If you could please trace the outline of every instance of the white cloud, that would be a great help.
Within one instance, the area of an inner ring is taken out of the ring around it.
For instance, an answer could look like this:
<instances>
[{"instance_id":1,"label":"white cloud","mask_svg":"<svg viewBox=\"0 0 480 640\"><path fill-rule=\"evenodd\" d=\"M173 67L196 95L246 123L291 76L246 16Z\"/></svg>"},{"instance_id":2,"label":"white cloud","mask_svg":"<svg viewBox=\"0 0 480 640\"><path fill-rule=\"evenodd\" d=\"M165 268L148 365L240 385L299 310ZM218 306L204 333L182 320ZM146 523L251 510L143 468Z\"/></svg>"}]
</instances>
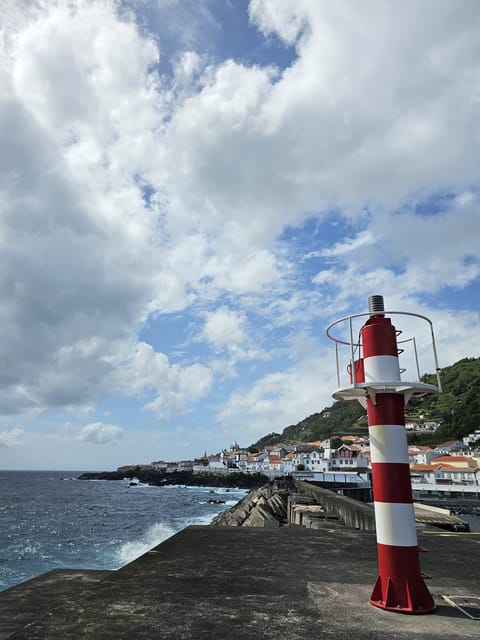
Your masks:
<instances>
[{"instance_id":1,"label":"white cloud","mask_svg":"<svg viewBox=\"0 0 480 640\"><path fill-rule=\"evenodd\" d=\"M478 281L480 274L480 263L476 246L476 239L479 228L480 199L478 195L461 195L444 204L446 211L426 216L407 210L397 213L377 212L372 214L368 230L359 232L357 236L326 250L323 254L335 261L329 269L325 269L316 274L312 281L321 288L327 286L338 301L365 299L375 291L383 292L386 297L403 298L407 303L411 296L416 296L420 304L425 295L439 294L446 286L459 290Z\"/></svg>"},{"instance_id":2,"label":"white cloud","mask_svg":"<svg viewBox=\"0 0 480 640\"><path fill-rule=\"evenodd\" d=\"M222 425L242 430L243 436L251 441L273 431L281 432L285 426L295 423L307 416L314 413L331 404L332 400L331 395L334 386L335 364L333 350L324 349L317 340L304 335L294 336L290 348L290 355L294 362L293 366L284 367L282 371L268 374L257 379L250 387L236 390L229 396L218 412L217 419Z\"/></svg>"},{"instance_id":3,"label":"white cloud","mask_svg":"<svg viewBox=\"0 0 480 640\"><path fill-rule=\"evenodd\" d=\"M132 24L118 20L110 2L74 5L48 4L12 39L9 51L10 95L0 103L2 147L10 150L1 159L0 197L2 205L0 240L3 259L0 289L6 302L0 311L6 338L2 343L2 357L7 366L0 395L0 406L6 414L31 408L92 406L105 389L121 343L128 342L146 310L153 286L151 276L156 260L148 243L154 221L143 206L140 187L134 180L134 171L141 173L139 136L155 106L146 99L152 94L151 81L145 72L146 65L157 58L153 44L140 38ZM124 161L118 158L124 144L130 147ZM129 55L112 42L122 41Z\"/></svg>"},{"instance_id":4,"label":"white cloud","mask_svg":"<svg viewBox=\"0 0 480 640\"><path fill-rule=\"evenodd\" d=\"M304 330L319 333L332 315L362 308L371 293L381 293L398 308L420 308L437 321L450 359L473 354L478 316L473 300L459 314L434 297L478 283L478 193L480 16L476 2L421 2L317 2L313 0L253 0L248 7L251 20L267 37L276 36L296 49L297 57L288 69L244 63L203 54L201 23L211 35L218 27L210 4L192 3L190 13L179 3L165 3L151 12L152 22L140 30L124 2L70 2L9 3L6 31L0 41L4 62L0 98L0 146L10 151L0 156L0 320L3 338L0 348L0 412L7 414L48 409L93 410L100 398L118 392L139 397L158 418L187 411L214 390L213 370L231 375L238 360L267 361L262 333L281 328L286 336ZM222 410L222 420L235 422L242 411L257 427L299 418L317 405L314 359L293 351L289 360L255 379L242 378ZM164 314L188 311L210 350L203 365L189 349L177 363L172 356L178 345L162 341L164 353L139 339L147 319L158 328ZM318 270L308 271L281 232L317 215L320 247L309 255ZM417 215L415 206L433 196L448 194L442 212L428 216ZM182 44L172 54L173 77L159 76L156 65L175 40ZM349 230L324 240L322 218L336 215ZM159 40L146 30L163 17L166 25ZM219 351L227 351L227 363L213 362Z\"/></svg>"},{"instance_id":5,"label":"white cloud","mask_svg":"<svg viewBox=\"0 0 480 640\"><path fill-rule=\"evenodd\" d=\"M225 307L221 307L215 311L205 313L205 324L203 330L203 335L207 341L211 343L216 349L228 349L235 345L242 344L246 339L244 328L244 319L236 312Z\"/></svg>"},{"instance_id":6,"label":"white cloud","mask_svg":"<svg viewBox=\"0 0 480 640\"><path fill-rule=\"evenodd\" d=\"M331 248L324 250L321 255L328 257L337 257L355 251L356 249L374 244L375 240L370 230L359 233L354 239L348 239L342 243L338 243Z\"/></svg>"},{"instance_id":7,"label":"white cloud","mask_svg":"<svg viewBox=\"0 0 480 640\"><path fill-rule=\"evenodd\" d=\"M251 0L249 4L249 14L251 19L265 35L274 33L280 37L284 42L290 45L294 44L303 28L307 19L302 10L298 11L298 3L294 4L289 2L267 2L264 0Z\"/></svg>"},{"instance_id":8,"label":"white cloud","mask_svg":"<svg viewBox=\"0 0 480 640\"><path fill-rule=\"evenodd\" d=\"M79 438L83 441L101 445L106 444L115 444L122 438L124 429L116 425L106 424L99 422L89 423L82 428Z\"/></svg>"},{"instance_id":9,"label":"white cloud","mask_svg":"<svg viewBox=\"0 0 480 640\"><path fill-rule=\"evenodd\" d=\"M14 427L0 431L0 447L9 447L21 444L23 440L24 430L18 427Z\"/></svg>"},{"instance_id":10,"label":"white cloud","mask_svg":"<svg viewBox=\"0 0 480 640\"><path fill-rule=\"evenodd\" d=\"M161 353L155 352L151 346L145 343L138 343L134 356L121 368L116 373L115 384L117 389L130 395L134 394L140 397L153 393L153 399L144 406L160 417L167 416L176 412L181 414L187 412L190 405L208 393L212 384L212 371L207 367L196 363L185 367L175 364L170 364L167 357Z\"/></svg>"}]
</instances>

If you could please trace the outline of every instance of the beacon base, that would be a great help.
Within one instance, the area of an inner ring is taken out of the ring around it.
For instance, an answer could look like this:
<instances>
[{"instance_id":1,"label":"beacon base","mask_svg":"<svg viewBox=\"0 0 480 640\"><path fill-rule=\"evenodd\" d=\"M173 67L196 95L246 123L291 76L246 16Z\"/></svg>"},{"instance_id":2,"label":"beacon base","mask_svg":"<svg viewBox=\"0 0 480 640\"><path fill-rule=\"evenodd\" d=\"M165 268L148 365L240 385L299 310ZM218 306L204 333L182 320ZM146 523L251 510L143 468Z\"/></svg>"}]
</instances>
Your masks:
<instances>
[{"instance_id":1,"label":"beacon base","mask_svg":"<svg viewBox=\"0 0 480 640\"><path fill-rule=\"evenodd\" d=\"M370 599L370 603L375 606L393 612L409 614L429 614L436 610L437 608L422 578L417 578L413 580L392 581L389 577L385 579L379 575L376 582Z\"/></svg>"}]
</instances>

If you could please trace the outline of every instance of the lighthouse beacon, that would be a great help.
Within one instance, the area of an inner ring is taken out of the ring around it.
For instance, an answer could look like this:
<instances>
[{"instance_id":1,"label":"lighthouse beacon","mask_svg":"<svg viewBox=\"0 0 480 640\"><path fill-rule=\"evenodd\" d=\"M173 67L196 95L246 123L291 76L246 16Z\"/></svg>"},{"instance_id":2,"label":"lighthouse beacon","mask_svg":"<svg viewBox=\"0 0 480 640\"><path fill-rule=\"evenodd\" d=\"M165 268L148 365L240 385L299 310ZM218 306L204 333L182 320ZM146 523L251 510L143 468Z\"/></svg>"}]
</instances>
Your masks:
<instances>
[{"instance_id":1,"label":"lighthouse beacon","mask_svg":"<svg viewBox=\"0 0 480 640\"><path fill-rule=\"evenodd\" d=\"M413 500L410 477L404 408L412 397L442 391L432 323L429 319L418 314L384 310L383 296L375 295L368 298L368 312L341 318L328 326L326 335L335 342L337 377L337 388L332 395L336 400L359 401L367 410L369 430L379 573L370 600L373 605L391 611L414 614L429 613L437 609L424 581L427 577L420 571L419 552L423 550L418 547ZM403 316L402 321L410 325L423 321L427 323L436 373L436 385L421 383L415 337L398 339L403 332L394 327L389 316ZM400 377L407 371L400 367L399 355L408 349L416 372L416 380L405 382ZM343 382L340 369L346 349L345 381ZM355 326L362 323L358 331Z\"/></svg>"}]
</instances>

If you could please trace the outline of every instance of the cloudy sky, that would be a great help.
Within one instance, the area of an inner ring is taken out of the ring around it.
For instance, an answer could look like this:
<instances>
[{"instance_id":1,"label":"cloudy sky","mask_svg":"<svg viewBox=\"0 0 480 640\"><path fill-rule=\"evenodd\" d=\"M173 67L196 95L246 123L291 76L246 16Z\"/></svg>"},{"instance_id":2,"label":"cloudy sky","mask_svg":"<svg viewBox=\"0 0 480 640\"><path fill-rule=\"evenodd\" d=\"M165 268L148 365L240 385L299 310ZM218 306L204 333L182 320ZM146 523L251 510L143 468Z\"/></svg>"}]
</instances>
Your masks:
<instances>
[{"instance_id":1,"label":"cloudy sky","mask_svg":"<svg viewBox=\"0 0 480 640\"><path fill-rule=\"evenodd\" d=\"M383 294L387 309L426 314L434 323L441 367L479 353L480 197L480 12L477 0L368 1L276 0L4 0L0 22L0 468L112 469L122 464L186 458L220 450L235 438L244 446L328 406L335 383L335 354L324 328L336 318L366 311L368 295ZM424 371L433 371L426 336L417 342Z\"/></svg>"}]
</instances>

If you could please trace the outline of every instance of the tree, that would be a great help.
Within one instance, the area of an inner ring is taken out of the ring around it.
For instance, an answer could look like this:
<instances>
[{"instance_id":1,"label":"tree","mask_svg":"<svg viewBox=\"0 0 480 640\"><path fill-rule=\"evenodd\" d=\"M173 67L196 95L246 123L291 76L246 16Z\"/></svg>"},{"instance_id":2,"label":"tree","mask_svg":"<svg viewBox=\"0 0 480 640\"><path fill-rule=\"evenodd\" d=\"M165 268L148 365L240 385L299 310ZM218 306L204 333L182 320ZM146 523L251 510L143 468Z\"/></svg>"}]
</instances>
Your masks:
<instances>
[{"instance_id":1,"label":"tree","mask_svg":"<svg viewBox=\"0 0 480 640\"><path fill-rule=\"evenodd\" d=\"M331 448L333 449L337 449L340 447L344 444L340 437L333 437L335 438L331 438Z\"/></svg>"}]
</instances>

